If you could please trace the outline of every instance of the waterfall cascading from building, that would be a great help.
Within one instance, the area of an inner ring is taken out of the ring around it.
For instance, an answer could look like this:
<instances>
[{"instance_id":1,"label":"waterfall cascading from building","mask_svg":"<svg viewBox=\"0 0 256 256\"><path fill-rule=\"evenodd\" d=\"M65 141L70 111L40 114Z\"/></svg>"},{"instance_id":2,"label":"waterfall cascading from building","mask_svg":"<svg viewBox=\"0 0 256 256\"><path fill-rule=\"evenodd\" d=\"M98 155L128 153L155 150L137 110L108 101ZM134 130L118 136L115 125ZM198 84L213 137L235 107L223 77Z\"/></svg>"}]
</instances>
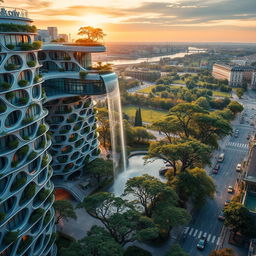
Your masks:
<instances>
[{"instance_id":1,"label":"waterfall cascading from building","mask_svg":"<svg viewBox=\"0 0 256 256\"><path fill-rule=\"evenodd\" d=\"M114 176L116 173L116 169L119 164L119 156L121 157L123 166L122 166L124 171L125 171L127 166L126 151L124 133L123 121L122 114L122 110L120 92L117 78L113 80L113 87L107 87L106 86L109 117L110 129L111 141L112 151L112 155L114 166ZM120 148L120 153L118 153L118 148Z\"/></svg>"}]
</instances>

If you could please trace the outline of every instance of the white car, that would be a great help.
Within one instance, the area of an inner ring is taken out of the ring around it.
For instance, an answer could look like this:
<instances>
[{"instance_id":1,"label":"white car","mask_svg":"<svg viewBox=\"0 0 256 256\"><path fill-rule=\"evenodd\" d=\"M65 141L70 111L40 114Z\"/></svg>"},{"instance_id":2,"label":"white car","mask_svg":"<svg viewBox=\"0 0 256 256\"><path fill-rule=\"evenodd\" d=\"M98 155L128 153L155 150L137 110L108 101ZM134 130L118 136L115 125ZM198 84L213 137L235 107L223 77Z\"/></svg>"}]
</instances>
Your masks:
<instances>
[{"instance_id":1,"label":"white car","mask_svg":"<svg viewBox=\"0 0 256 256\"><path fill-rule=\"evenodd\" d=\"M233 193L234 191L233 187L232 186L228 186L227 192L229 193Z\"/></svg>"},{"instance_id":2,"label":"white car","mask_svg":"<svg viewBox=\"0 0 256 256\"><path fill-rule=\"evenodd\" d=\"M241 172L242 168L241 164L239 162L236 167L236 171L239 172Z\"/></svg>"}]
</instances>

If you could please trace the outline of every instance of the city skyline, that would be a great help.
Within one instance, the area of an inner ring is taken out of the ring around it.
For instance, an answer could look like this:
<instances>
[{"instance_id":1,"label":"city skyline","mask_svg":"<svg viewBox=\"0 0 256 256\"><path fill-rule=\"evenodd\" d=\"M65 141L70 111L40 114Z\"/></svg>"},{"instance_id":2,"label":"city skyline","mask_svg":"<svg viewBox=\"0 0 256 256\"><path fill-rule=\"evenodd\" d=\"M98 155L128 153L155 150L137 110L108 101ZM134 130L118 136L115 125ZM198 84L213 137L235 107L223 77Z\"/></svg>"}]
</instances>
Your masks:
<instances>
[{"instance_id":1,"label":"city skyline","mask_svg":"<svg viewBox=\"0 0 256 256\"><path fill-rule=\"evenodd\" d=\"M256 8L254 0L246 0L242 2L238 0L213 0L209 1L195 0L168 1L162 0L146 1L136 0L132 0L128 2L123 0L116 1L110 0L88 1L83 5L77 0L70 1L66 0L53 2L49 1L40 1L34 2L29 0L22 2L15 0L11 0L2 5L17 6L28 9L31 18L35 20L35 24L39 28L43 29L53 24L58 27L60 33L71 33L76 39L78 27L90 25L103 28L107 35L105 40L109 42L165 42L169 41L174 42L243 42L254 43L256 40L256 35L254 32L256 28L255 14Z\"/></svg>"}]
</instances>

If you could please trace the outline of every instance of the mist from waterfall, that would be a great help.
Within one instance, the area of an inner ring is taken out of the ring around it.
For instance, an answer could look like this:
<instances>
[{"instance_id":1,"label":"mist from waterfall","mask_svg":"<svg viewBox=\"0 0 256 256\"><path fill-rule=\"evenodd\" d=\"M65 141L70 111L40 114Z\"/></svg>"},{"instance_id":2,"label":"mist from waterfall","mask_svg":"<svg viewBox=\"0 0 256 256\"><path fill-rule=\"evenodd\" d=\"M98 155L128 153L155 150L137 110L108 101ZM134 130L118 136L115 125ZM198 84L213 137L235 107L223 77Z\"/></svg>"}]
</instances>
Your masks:
<instances>
[{"instance_id":1,"label":"mist from waterfall","mask_svg":"<svg viewBox=\"0 0 256 256\"><path fill-rule=\"evenodd\" d=\"M109 80L105 78L104 79L108 80L107 84L110 86L106 86L107 96L108 108L109 116L110 130L111 140L112 156L114 164L114 174L116 174L116 170L119 165L121 159L122 163L122 169L126 171L127 163L127 159L125 143L124 132L121 101L120 92L118 82L116 75L114 80L112 74L112 79Z\"/></svg>"}]
</instances>

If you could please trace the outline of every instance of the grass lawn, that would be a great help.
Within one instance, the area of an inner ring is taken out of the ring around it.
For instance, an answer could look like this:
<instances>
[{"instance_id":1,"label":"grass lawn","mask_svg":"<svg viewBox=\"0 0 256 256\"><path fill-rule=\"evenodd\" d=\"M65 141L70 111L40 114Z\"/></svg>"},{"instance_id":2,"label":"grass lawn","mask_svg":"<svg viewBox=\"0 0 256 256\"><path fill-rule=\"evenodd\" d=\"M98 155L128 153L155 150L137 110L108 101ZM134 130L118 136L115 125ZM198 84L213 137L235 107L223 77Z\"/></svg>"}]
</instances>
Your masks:
<instances>
[{"instance_id":1,"label":"grass lawn","mask_svg":"<svg viewBox=\"0 0 256 256\"><path fill-rule=\"evenodd\" d=\"M185 84L185 81L181 80L175 80L174 79L173 84Z\"/></svg>"},{"instance_id":2,"label":"grass lawn","mask_svg":"<svg viewBox=\"0 0 256 256\"><path fill-rule=\"evenodd\" d=\"M148 95L151 91L156 85L151 85L153 86L150 86L146 88L139 90L138 91L138 92L143 93L147 93Z\"/></svg>"},{"instance_id":3,"label":"grass lawn","mask_svg":"<svg viewBox=\"0 0 256 256\"><path fill-rule=\"evenodd\" d=\"M145 108L141 107L142 121L144 122L151 123L159 120L163 118L168 112L166 111L154 110L147 108ZM131 119L135 117L135 113L138 108L137 106L124 106L123 108L123 112L125 112Z\"/></svg>"},{"instance_id":4,"label":"grass lawn","mask_svg":"<svg viewBox=\"0 0 256 256\"><path fill-rule=\"evenodd\" d=\"M218 91L211 91L213 92L213 96L229 97L230 97L230 93Z\"/></svg>"}]
</instances>

